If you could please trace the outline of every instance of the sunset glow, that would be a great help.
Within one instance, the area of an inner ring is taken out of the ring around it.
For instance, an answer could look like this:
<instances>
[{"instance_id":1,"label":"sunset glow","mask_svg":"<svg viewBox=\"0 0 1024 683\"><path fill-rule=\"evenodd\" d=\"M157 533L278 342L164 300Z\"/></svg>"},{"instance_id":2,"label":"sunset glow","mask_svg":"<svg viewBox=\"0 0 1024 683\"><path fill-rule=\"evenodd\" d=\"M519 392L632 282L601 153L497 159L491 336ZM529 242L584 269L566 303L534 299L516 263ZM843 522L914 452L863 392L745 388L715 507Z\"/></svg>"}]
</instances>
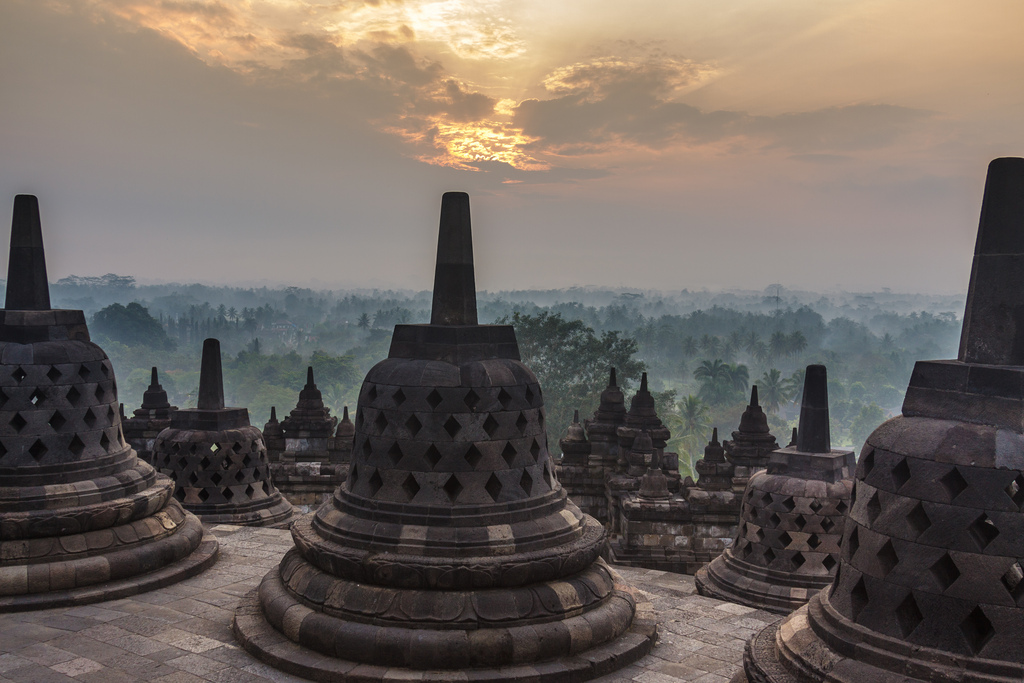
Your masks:
<instances>
[{"instance_id":1,"label":"sunset glow","mask_svg":"<svg viewBox=\"0 0 1024 683\"><path fill-rule=\"evenodd\" d=\"M0 10L3 87L11 105L1 140L14 186L65 168L76 184L95 177L97 198L108 188L153 182L138 191L146 197L191 197L204 206L224 192L234 197L229 222L270 236L281 221L254 205L281 196L309 210L309 225L336 225L337 202L317 199L344 187L348 221L398 227L412 216L411 205L380 200L394 215L384 219L358 203L396 180L432 193L462 186L493 199L498 223L507 219L497 206L537 212L528 222L537 239L556 241L540 271L566 285L589 279L591 270L566 268L558 254L584 243L611 253L637 243L622 224L645 233L651 262L631 277L675 287L683 276L704 287L811 277L780 265L820 241L869 264L868 270L813 265L818 275L868 286L943 286L942 268L927 267L911 277L892 249L880 258L870 244L927 233L952 256L970 238L980 169L994 156L1024 154L1024 49L1017 33L1024 22L1024 3L996 0L976 6L954 0L850 0L842 2L738 0L732 3L588 0L41 0L8 0ZM775 257L732 254L754 234L771 236ZM172 210L139 210L127 223L199 222L173 216L180 203ZM743 268L721 269L713 264L726 256L745 259ZM356 279L363 265L357 262L342 272ZM495 277L519 281L499 265ZM374 249L373 238L358 235L359 244ZM96 225L112 225L113 217L96 216ZM97 172L96 163L109 164L109 177Z\"/></svg>"}]
</instances>

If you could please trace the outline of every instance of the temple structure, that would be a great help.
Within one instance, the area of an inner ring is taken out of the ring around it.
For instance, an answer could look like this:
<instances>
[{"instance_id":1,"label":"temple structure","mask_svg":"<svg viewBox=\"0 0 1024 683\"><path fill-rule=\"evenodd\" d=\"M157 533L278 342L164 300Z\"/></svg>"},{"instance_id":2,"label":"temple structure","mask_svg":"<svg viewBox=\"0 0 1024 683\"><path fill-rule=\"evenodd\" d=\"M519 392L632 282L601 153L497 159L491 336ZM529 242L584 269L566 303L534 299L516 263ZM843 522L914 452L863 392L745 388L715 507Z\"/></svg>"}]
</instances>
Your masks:
<instances>
[{"instance_id":1,"label":"temple structure","mask_svg":"<svg viewBox=\"0 0 1024 683\"><path fill-rule=\"evenodd\" d=\"M794 683L798 681L1008 682L1024 680L1024 548L1024 394L1024 162L1022 158L996 159L989 165L958 360L917 362L905 397L902 414L882 424L866 439L858 466L854 504L847 523L839 569L831 588L818 593L805 607L753 637L744 659L746 676L751 682Z\"/></svg>"},{"instance_id":2,"label":"temple structure","mask_svg":"<svg viewBox=\"0 0 1024 683\"><path fill-rule=\"evenodd\" d=\"M264 428L272 476L276 485L293 504L308 512L330 499L334 490L344 482L348 474L352 448L354 428L348 417L347 406L342 421L331 415L314 380L313 368L308 366L306 384L300 393L297 405L285 419L279 423L276 416L276 408L272 408L271 418Z\"/></svg>"},{"instance_id":3,"label":"temple structure","mask_svg":"<svg viewBox=\"0 0 1024 683\"><path fill-rule=\"evenodd\" d=\"M179 409L175 406L170 405L167 394L159 382L157 368L153 366L150 385L144 393L141 407L135 410L132 417L122 421L123 430L125 439L137 453L138 457L153 465L153 446L156 438L162 430L170 426L172 412Z\"/></svg>"},{"instance_id":4,"label":"temple structure","mask_svg":"<svg viewBox=\"0 0 1024 683\"><path fill-rule=\"evenodd\" d=\"M225 408L219 340L206 338L203 347L199 394L197 408L173 411L171 425L160 433L154 444L154 463L175 481L174 495L186 509L196 514L206 523L285 527L291 522L294 512L292 506L273 485L265 446L260 430L250 424L247 408Z\"/></svg>"},{"instance_id":5,"label":"temple structure","mask_svg":"<svg viewBox=\"0 0 1024 683\"><path fill-rule=\"evenodd\" d=\"M738 526L743 491L750 476L767 465L769 454L779 446L768 430L767 417L758 402L756 385L731 441L719 443L716 428L703 457L695 466L700 476L698 482L680 481L677 454L664 452L670 434L658 418L645 376L627 414L613 368L608 388L602 393L599 408L584 430L575 419L566 438L559 442L563 454L556 473L571 498L604 522L612 535L606 557L616 563L691 574L718 556L733 542ZM657 462L670 496L654 498L640 493L644 479L660 482L662 476L646 477L651 462ZM644 440L638 449L631 439L638 431L647 433L651 449Z\"/></svg>"},{"instance_id":6,"label":"temple structure","mask_svg":"<svg viewBox=\"0 0 1024 683\"><path fill-rule=\"evenodd\" d=\"M624 396L617 384L616 369L611 367L608 387L601 393L599 405L591 419L585 421L585 428L579 427L578 410L565 440L559 442L563 456L556 466L556 476L571 498L585 514L590 515L608 527L609 522L609 495L606 484L607 476L614 472L617 465L619 448L618 429L625 421L626 412Z\"/></svg>"},{"instance_id":7,"label":"temple structure","mask_svg":"<svg viewBox=\"0 0 1024 683\"><path fill-rule=\"evenodd\" d=\"M849 507L856 461L853 451L831 449L826 370L823 365L809 365L806 370L805 381L796 446L777 450L771 454L767 469L750 477L743 499L740 523L734 543L717 558L696 574L696 587L701 594L785 614L804 604L817 591L830 584L839 560L839 545Z\"/></svg>"},{"instance_id":8,"label":"temple structure","mask_svg":"<svg viewBox=\"0 0 1024 683\"><path fill-rule=\"evenodd\" d=\"M447 192L443 197L431 324L396 326L388 358L371 369L362 386L355 421L355 445L350 475L330 502L292 526L296 545L238 609L234 632L248 651L281 670L320 681L339 675L350 681L397 679L440 681L586 680L632 663L650 650L657 635L648 604L622 583L599 556L605 540L604 528L569 501L555 476L547 446L541 390L533 373L521 361L512 326L477 324L468 194Z\"/></svg>"},{"instance_id":9,"label":"temple structure","mask_svg":"<svg viewBox=\"0 0 1024 683\"><path fill-rule=\"evenodd\" d=\"M118 598L167 585L194 575L215 561L218 543L172 497L173 483L139 458L123 438L114 372L105 352L90 340L83 311L51 309L38 204L35 196L21 194L15 198L5 309L0 312L0 470L0 612L64 606Z\"/></svg>"}]
</instances>

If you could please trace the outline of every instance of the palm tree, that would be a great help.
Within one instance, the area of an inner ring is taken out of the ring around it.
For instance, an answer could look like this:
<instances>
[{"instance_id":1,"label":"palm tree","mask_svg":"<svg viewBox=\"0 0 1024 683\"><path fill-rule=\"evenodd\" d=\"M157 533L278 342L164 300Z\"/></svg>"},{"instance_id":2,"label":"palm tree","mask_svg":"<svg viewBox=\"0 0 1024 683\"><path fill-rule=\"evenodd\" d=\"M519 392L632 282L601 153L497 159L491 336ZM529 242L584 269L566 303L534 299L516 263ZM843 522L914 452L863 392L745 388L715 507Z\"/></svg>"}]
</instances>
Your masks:
<instances>
[{"instance_id":1,"label":"palm tree","mask_svg":"<svg viewBox=\"0 0 1024 683\"><path fill-rule=\"evenodd\" d=\"M759 346L764 344L757 332L752 330L746 333L743 340L744 346L747 352L757 357L756 349L760 347Z\"/></svg>"},{"instance_id":2,"label":"palm tree","mask_svg":"<svg viewBox=\"0 0 1024 683\"><path fill-rule=\"evenodd\" d=\"M789 337L781 331L776 331L771 336L768 345L770 358L775 359L783 357L787 353Z\"/></svg>"},{"instance_id":3,"label":"palm tree","mask_svg":"<svg viewBox=\"0 0 1024 683\"><path fill-rule=\"evenodd\" d=\"M368 314L363 312L358 319L357 326L362 329L369 329L371 323L370 318Z\"/></svg>"},{"instance_id":4,"label":"palm tree","mask_svg":"<svg viewBox=\"0 0 1024 683\"><path fill-rule=\"evenodd\" d=\"M786 403L790 397L790 389L787 381L781 377L781 373L777 368L773 368L763 374L758 383L759 397L760 401L770 413L777 413L782 404Z\"/></svg>"},{"instance_id":5,"label":"palm tree","mask_svg":"<svg viewBox=\"0 0 1024 683\"><path fill-rule=\"evenodd\" d=\"M792 373L792 375L784 381L788 391L793 401L799 405L802 401L802 395L804 383L806 368L800 368Z\"/></svg>"},{"instance_id":6,"label":"palm tree","mask_svg":"<svg viewBox=\"0 0 1024 683\"><path fill-rule=\"evenodd\" d=\"M751 351L752 354L757 361L763 363L768 359L770 354L768 345L762 340L758 339L754 345Z\"/></svg>"},{"instance_id":7,"label":"palm tree","mask_svg":"<svg viewBox=\"0 0 1024 683\"><path fill-rule=\"evenodd\" d=\"M717 356L721 347L721 341L716 337L706 334L701 338L700 345L701 349L709 356L712 357Z\"/></svg>"},{"instance_id":8,"label":"palm tree","mask_svg":"<svg viewBox=\"0 0 1024 683\"><path fill-rule=\"evenodd\" d=\"M797 330L790 334L787 343L787 355L795 356L805 350L808 344L807 340L801 331Z\"/></svg>"},{"instance_id":9,"label":"palm tree","mask_svg":"<svg viewBox=\"0 0 1024 683\"><path fill-rule=\"evenodd\" d=\"M696 341L693 336L687 336L682 342L682 353L687 358L691 358L697 355L699 349Z\"/></svg>"},{"instance_id":10,"label":"palm tree","mask_svg":"<svg viewBox=\"0 0 1024 683\"><path fill-rule=\"evenodd\" d=\"M694 378L698 380L701 386L697 396L713 405L719 405L727 403L734 399L737 395L745 392L749 382L749 371L746 365L738 364L729 364L720 359L712 361L703 360L694 371Z\"/></svg>"},{"instance_id":11,"label":"palm tree","mask_svg":"<svg viewBox=\"0 0 1024 683\"><path fill-rule=\"evenodd\" d=\"M701 454L702 439L709 426L709 407L698 397L692 394L687 396L677 403L677 412L668 413L665 417L665 423L672 433L674 437L670 440L669 447L679 453L680 471L682 476L689 476L696 479L694 464Z\"/></svg>"},{"instance_id":12,"label":"palm tree","mask_svg":"<svg viewBox=\"0 0 1024 683\"><path fill-rule=\"evenodd\" d=\"M734 345L730 338L723 346L721 355L723 359L729 362L734 361L738 346Z\"/></svg>"},{"instance_id":13,"label":"palm tree","mask_svg":"<svg viewBox=\"0 0 1024 683\"><path fill-rule=\"evenodd\" d=\"M728 336L728 342L737 350L743 347L743 332L739 330L733 330Z\"/></svg>"}]
</instances>

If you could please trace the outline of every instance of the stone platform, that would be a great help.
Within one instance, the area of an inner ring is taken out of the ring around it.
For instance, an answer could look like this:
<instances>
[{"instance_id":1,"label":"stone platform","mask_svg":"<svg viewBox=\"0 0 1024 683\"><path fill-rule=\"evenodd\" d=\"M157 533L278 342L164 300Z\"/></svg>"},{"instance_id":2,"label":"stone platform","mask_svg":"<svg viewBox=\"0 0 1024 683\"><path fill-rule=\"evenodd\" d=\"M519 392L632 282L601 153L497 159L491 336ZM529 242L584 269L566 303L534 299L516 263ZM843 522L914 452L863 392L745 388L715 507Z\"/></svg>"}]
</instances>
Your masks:
<instances>
[{"instance_id":1,"label":"stone platform","mask_svg":"<svg viewBox=\"0 0 1024 683\"><path fill-rule=\"evenodd\" d=\"M290 533L283 530L221 525L210 528L221 544L218 562L201 575L161 589L125 599L72 608L0 615L0 683L14 682L51 683L71 682L120 683L149 680L155 683L229 683L298 682L304 680L276 671L247 654L236 642L230 628L236 606L293 545ZM659 625L659 639L652 653L637 662L597 681L726 683L740 669L746 641L766 625L778 620L778 615L696 595L692 577L652 570L615 566L616 572L653 602Z\"/></svg>"}]
</instances>

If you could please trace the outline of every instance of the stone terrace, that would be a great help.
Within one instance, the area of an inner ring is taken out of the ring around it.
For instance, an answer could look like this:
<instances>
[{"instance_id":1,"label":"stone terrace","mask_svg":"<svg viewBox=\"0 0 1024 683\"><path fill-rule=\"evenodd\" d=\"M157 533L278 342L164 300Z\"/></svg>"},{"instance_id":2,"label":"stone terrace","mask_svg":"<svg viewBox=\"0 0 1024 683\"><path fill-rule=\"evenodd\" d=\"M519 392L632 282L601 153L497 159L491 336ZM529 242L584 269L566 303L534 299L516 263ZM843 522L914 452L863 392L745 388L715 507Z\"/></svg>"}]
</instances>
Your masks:
<instances>
[{"instance_id":1,"label":"stone terrace","mask_svg":"<svg viewBox=\"0 0 1024 683\"><path fill-rule=\"evenodd\" d=\"M216 564L199 576L159 590L125 599L77 607L0 615L0 682L61 683L66 682L126 683L132 680L159 683L297 682L303 680L275 670L251 657L237 645L230 628L233 612L241 596L250 591L293 545L289 531L220 525L211 529L220 542L220 555ZM696 595L692 577L652 570L616 567L629 584L649 594L659 619L659 640L653 652L636 664L596 681L638 681L642 683L666 683L679 680L703 683L725 683L739 670L746 639L780 617L766 612Z\"/></svg>"}]
</instances>

